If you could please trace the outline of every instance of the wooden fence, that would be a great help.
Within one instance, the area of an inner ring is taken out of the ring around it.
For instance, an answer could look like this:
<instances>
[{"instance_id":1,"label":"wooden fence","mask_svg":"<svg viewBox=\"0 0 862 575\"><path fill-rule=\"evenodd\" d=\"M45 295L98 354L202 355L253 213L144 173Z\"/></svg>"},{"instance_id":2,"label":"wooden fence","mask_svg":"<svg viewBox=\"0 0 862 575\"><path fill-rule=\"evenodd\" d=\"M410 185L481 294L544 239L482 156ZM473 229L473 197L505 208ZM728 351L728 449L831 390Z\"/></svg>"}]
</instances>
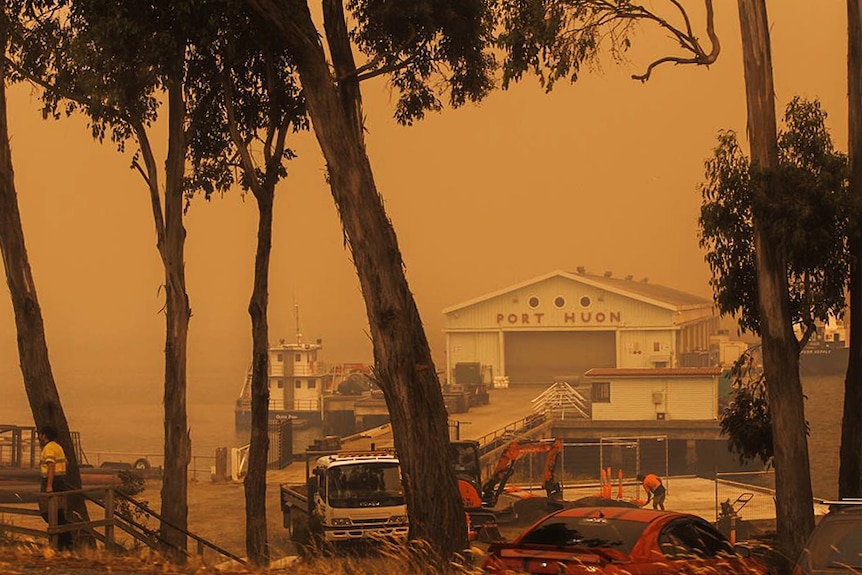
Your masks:
<instances>
[{"instance_id":1,"label":"wooden fence","mask_svg":"<svg viewBox=\"0 0 862 575\"><path fill-rule=\"evenodd\" d=\"M154 549L168 548L192 558L193 551L172 547L161 537L157 529L151 528L134 517L134 513L123 512L117 502L126 502L126 508L134 508L141 511L143 515L154 518L162 524L181 532L193 541L197 556L203 559L205 550L209 549L218 555L245 565L245 560L201 537L173 525L143 503L118 491L114 486L106 485L52 493L34 493L19 504L9 505L0 505L0 532L4 531L39 538L46 538L56 549L60 533L75 532L84 537L88 536L99 542L109 551L123 550L116 537L117 528L128 534L135 540ZM65 514L67 523L59 525L59 509L66 509L68 497L81 496L103 510L100 519L78 520L69 513ZM47 514L47 527L43 530L7 522L6 516L42 517L44 510Z\"/></svg>"}]
</instances>

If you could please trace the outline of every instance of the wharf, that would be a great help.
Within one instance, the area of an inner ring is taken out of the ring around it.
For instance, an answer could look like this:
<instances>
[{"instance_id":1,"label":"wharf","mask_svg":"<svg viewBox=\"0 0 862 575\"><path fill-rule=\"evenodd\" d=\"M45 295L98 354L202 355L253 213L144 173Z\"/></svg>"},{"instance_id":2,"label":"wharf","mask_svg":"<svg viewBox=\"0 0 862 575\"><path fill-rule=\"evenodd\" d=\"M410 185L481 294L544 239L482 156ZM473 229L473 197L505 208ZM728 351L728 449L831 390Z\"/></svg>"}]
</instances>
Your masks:
<instances>
[{"instance_id":1,"label":"wharf","mask_svg":"<svg viewBox=\"0 0 862 575\"><path fill-rule=\"evenodd\" d=\"M751 497L740 511L740 516L747 520L774 521L775 515L772 490L738 482L709 479L695 476L674 476L663 478L668 491L666 509L696 514L712 522L718 521L720 514L720 503L728 500L732 504L741 498ZM473 407L467 412L450 415L450 420L457 421L461 439L477 439L492 434L510 422L521 420L532 414L532 401L545 390L540 386L511 386L503 389L492 389L489 404ZM371 432L367 432L344 444L343 449L368 449L373 442L377 447L392 446L391 430L384 426ZM275 487L282 483L303 483L306 475L305 462L296 461L284 469L267 471L267 483ZM597 495L601 490L600 480L598 476L592 481L564 485L564 498L571 501L583 497ZM622 499L644 499L645 495L635 479L631 477L623 480ZM828 508L813 502L815 514L822 515ZM612 497L618 497L620 484L615 480L612 484ZM520 485L521 489L541 489L537 485ZM510 439L517 439L518 435L512 435Z\"/></svg>"}]
</instances>

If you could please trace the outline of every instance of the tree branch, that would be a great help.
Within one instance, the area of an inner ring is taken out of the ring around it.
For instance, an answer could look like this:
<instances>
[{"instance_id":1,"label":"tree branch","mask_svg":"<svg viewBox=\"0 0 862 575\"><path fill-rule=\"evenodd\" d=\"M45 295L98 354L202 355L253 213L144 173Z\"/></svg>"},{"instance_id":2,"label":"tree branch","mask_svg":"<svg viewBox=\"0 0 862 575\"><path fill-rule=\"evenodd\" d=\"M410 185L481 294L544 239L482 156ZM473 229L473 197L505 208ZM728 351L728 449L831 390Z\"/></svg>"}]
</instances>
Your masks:
<instances>
[{"instance_id":1,"label":"tree branch","mask_svg":"<svg viewBox=\"0 0 862 575\"><path fill-rule=\"evenodd\" d=\"M714 10L712 0L704 0L706 11L706 29L712 48L708 54L702 47L698 39L693 33L690 21L682 5L676 0L668 0L680 10L686 24L686 31L684 32L674 27L664 20L655 16L646 18L651 19L670 32L679 40L683 48L694 53L694 57L686 58L669 56L661 58L651 63L643 74L637 75L632 75L632 79L639 80L645 83L650 77L653 69L662 64L672 62L676 64L692 64L708 66L715 62L720 52L720 42L714 27Z\"/></svg>"},{"instance_id":2,"label":"tree branch","mask_svg":"<svg viewBox=\"0 0 862 575\"><path fill-rule=\"evenodd\" d=\"M143 177L148 187L157 235L157 241L160 247L158 252L162 253L161 247L165 238L165 226L158 186L158 171L154 154L150 145L148 136L144 124L137 122L132 124L134 131L137 136L140 149L146 168L145 172L136 160L133 164L138 171Z\"/></svg>"}]
</instances>

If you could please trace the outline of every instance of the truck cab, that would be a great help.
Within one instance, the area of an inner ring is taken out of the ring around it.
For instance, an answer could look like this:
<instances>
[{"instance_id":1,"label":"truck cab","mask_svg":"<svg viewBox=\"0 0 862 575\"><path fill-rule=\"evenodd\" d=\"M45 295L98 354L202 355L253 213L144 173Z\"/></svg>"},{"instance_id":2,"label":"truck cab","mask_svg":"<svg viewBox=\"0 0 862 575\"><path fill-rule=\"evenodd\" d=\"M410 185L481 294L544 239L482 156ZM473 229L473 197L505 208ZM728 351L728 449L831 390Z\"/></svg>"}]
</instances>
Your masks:
<instances>
[{"instance_id":1,"label":"truck cab","mask_svg":"<svg viewBox=\"0 0 862 575\"><path fill-rule=\"evenodd\" d=\"M326 543L378 538L406 539L409 527L399 461L394 454L383 451L364 451L360 452L339 452L319 457L309 475L306 486L282 486L282 509L285 515L285 523L294 531L302 527L302 518L310 533Z\"/></svg>"}]
</instances>

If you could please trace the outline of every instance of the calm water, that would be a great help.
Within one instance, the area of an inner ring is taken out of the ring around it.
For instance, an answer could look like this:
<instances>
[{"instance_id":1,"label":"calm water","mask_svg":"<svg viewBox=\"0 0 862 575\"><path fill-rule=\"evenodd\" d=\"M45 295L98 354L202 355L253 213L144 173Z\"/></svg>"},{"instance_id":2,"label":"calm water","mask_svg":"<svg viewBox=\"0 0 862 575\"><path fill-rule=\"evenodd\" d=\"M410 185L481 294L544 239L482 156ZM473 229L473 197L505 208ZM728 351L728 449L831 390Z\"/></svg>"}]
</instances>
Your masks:
<instances>
[{"instance_id":1,"label":"calm water","mask_svg":"<svg viewBox=\"0 0 862 575\"><path fill-rule=\"evenodd\" d=\"M158 375L136 377L127 374L121 382L104 375L104 380L97 381L77 379L68 375L64 378L60 393L71 428L80 432L84 451L91 460L99 453L161 454L163 445L163 417L161 381ZM803 376L803 387L807 397L806 416L810 424L809 448L812 471L812 483L815 496L829 498L837 497L840 433L843 404L843 376ZM188 409L193 456L212 457L218 447L237 447L247 443L247 434L237 434L234 429L234 402L240 391L243 374L213 374L189 380ZM4 390L0 402L0 424L33 425L24 390ZM313 428L296 432L294 439L294 451L302 449L313 440L317 430Z\"/></svg>"}]
</instances>

